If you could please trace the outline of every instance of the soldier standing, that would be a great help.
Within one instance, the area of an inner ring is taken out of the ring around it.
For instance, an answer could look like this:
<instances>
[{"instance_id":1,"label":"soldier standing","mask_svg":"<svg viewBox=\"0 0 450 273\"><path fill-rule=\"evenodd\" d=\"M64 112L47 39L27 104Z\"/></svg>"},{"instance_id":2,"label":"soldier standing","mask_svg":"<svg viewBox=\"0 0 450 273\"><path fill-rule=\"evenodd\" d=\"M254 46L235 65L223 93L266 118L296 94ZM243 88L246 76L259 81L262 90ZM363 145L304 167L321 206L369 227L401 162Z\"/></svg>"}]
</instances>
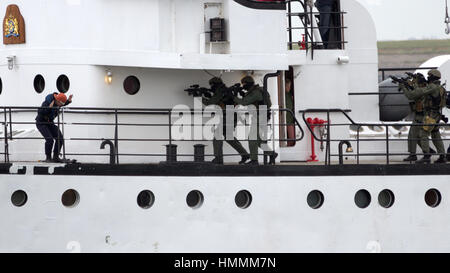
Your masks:
<instances>
[{"instance_id":1,"label":"soldier standing","mask_svg":"<svg viewBox=\"0 0 450 273\"><path fill-rule=\"evenodd\" d=\"M421 124L424 118L424 113L423 98L419 98L411 102L411 110L413 114L413 123L409 130L408 139L408 151L410 155L402 161L412 162L413 161L417 161L417 157L416 153L417 149L417 145L423 150L421 144L419 140L420 136L420 130ZM421 74L417 74L417 77L413 81L413 88L423 88L427 85L425 77ZM406 86L402 85L401 84L400 89L405 93ZM437 152L430 148L430 153L435 153Z\"/></svg>"},{"instance_id":2,"label":"soldier standing","mask_svg":"<svg viewBox=\"0 0 450 273\"><path fill-rule=\"evenodd\" d=\"M405 94L409 99L414 100L423 99L424 115L422 122L424 125L420 127L419 135L421 146L425 154L423 158L417 161L417 163L431 163L431 156L428 137L431 135L433 143L437 149L440 158L434 162L437 163L445 163L446 161L444 145L439 130L439 126L432 125L439 123L442 117L441 111L444 104L443 100L445 97L445 90L440 84L441 73L437 69L433 69L428 72L428 86L421 88L416 88L412 90L408 89L404 89Z\"/></svg>"},{"instance_id":3,"label":"soldier standing","mask_svg":"<svg viewBox=\"0 0 450 273\"><path fill-rule=\"evenodd\" d=\"M271 150L266 143L266 141L260 138L260 132L263 133L267 128L267 124L260 126L263 128L260 128L259 117L260 114L266 114L264 113L260 113L259 108L260 105L264 105L267 107L270 102L265 102L264 99L263 89L259 85L255 85L254 79L250 76L245 76L241 81L243 88L248 91L242 99L234 97L234 102L241 105L245 106L252 105L256 107L256 115L252 115L252 120L250 132L250 138L249 142L250 156L251 161L246 164L253 165L258 165L258 147L261 147L264 143L267 146L265 150ZM275 160L278 155L275 151L271 151L270 164L274 164Z\"/></svg>"},{"instance_id":4,"label":"soldier standing","mask_svg":"<svg viewBox=\"0 0 450 273\"><path fill-rule=\"evenodd\" d=\"M227 105L233 105L233 101L226 97L226 93L227 89L221 78L214 77L208 81L214 94L211 98L203 98L203 104L207 106L210 105L219 105L223 110L223 117L220 125L218 126L223 126L223 136L225 137L225 141L241 155L241 160L238 164L243 164L251 158L248 153L239 141L235 138L231 140L226 139L227 126L226 121L226 112L225 110ZM212 162L216 164L223 164L223 140L218 140L219 136L214 136L213 143L213 148L215 157ZM236 117L234 119L233 131L236 126Z\"/></svg>"}]
</instances>

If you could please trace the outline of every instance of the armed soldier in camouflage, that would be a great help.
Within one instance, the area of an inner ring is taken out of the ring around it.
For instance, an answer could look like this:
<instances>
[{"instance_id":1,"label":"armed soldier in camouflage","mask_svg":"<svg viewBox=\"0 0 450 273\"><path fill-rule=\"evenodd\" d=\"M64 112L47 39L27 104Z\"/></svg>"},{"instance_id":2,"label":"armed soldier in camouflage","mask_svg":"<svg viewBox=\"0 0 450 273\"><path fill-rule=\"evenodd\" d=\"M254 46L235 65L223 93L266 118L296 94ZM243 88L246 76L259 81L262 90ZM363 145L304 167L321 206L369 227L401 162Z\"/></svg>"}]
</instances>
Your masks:
<instances>
[{"instance_id":1,"label":"armed soldier in camouflage","mask_svg":"<svg viewBox=\"0 0 450 273\"><path fill-rule=\"evenodd\" d=\"M248 91L242 99L237 97L234 98L234 102L241 105L245 106L252 105L256 107L257 111L256 110L257 115L252 117L252 122L250 132L250 138L249 143L250 155L251 161L246 164L253 165L258 165L258 147L262 147L263 144L265 144L264 150L270 153L270 164L275 164L275 160L278 154L270 149L267 144L267 141L261 139L260 132L264 134L267 129L267 124L263 125L259 123L259 115L264 114L259 110L259 106L263 105L271 107L269 106L272 104L264 99L264 92L262 88L258 85L256 85L254 79L250 76L245 76L241 81L243 88Z\"/></svg>"},{"instance_id":2,"label":"armed soldier in camouflage","mask_svg":"<svg viewBox=\"0 0 450 273\"><path fill-rule=\"evenodd\" d=\"M424 113L423 98L418 98L410 103L411 109L412 114L413 112L413 123L409 130L408 139L408 151L410 155L402 161L410 162L413 161L417 161L417 157L416 153L417 149L417 144L423 151L421 143L419 140L420 136L420 130L421 124L424 118ZM422 74L418 73L411 81L411 89L419 88L423 88L427 86L426 78ZM400 89L405 93L405 89L409 89L404 85L400 85ZM435 153L437 152L430 148L430 153Z\"/></svg>"},{"instance_id":3,"label":"armed soldier in camouflage","mask_svg":"<svg viewBox=\"0 0 450 273\"><path fill-rule=\"evenodd\" d=\"M424 125L419 128L420 132L419 133L420 142L425 155L422 159L417 161L417 163L431 163L431 157L428 139L431 133L433 143L436 147L439 154L440 154L439 159L434 162L437 163L445 163L446 161L444 145L439 130L439 126L433 125L439 123L442 117L441 111L444 104L445 92L444 88L440 84L441 73L435 69L428 71L428 85L425 87L412 89L404 88L405 95L410 99L415 101L423 99L424 115L422 122Z\"/></svg>"},{"instance_id":4,"label":"armed soldier in camouflage","mask_svg":"<svg viewBox=\"0 0 450 273\"><path fill-rule=\"evenodd\" d=\"M227 126L226 121L226 112L225 110L227 105L233 105L233 101L226 97L226 92L227 88L221 78L215 77L210 79L209 83L213 92L213 96L210 98L203 98L203 104L207 106L210 105L218 105L224 110L223 113L222 124L218 126L223 126L223 136L225 137L225 141L241 155L241 160L238 164L243 164L250 159L249 153L245 149L239 141L235 138L231 140L226 139L226 135L227 129L231 129L231 125ZM215 135L213 142L213 148L215 157L212 162L216 164L223 164L223 140L217 139L222 136ZM236 126L236 117L234 119L233 131Z\"/></svg>"}]
</instances>

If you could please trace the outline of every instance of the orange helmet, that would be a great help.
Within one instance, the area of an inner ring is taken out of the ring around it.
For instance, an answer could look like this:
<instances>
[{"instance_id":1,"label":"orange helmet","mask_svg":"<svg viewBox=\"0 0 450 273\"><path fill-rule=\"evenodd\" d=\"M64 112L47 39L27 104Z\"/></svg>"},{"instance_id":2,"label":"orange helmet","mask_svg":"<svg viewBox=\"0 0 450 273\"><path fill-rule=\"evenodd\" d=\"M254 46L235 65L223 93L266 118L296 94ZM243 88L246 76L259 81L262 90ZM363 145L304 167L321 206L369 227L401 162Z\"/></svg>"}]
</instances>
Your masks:
<instances>
[{"instance_id":1,"label":"orange helmet","mask_svg":"<svg viewBox=\"0 0 450 273\"><path fill-rule=\"evenodd\" d=\"M54 94L54 97L55 99L63 104L65 104L67 100L67 96L63 93L58 93L60 94Z\"/></svg>"}]
</instances>

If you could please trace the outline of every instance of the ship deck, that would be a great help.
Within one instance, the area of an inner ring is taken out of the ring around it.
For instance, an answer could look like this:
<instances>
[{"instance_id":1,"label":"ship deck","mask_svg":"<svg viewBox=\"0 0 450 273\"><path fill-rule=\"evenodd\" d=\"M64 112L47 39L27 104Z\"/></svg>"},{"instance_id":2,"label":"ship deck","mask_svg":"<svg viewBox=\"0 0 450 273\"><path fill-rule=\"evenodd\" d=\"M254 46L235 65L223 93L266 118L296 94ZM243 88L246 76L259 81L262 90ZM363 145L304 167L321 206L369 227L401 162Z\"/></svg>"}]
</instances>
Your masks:
<instances>
[{"instance_id":1,"label":"ship deck","mask_svg":"<svg viewBox=\"0 0 450 273\"><path fill-rule=\"evenodd\" d=\"M369 161L358 164L353 162L342 165L337 164L325 165L321 163L299 162L288 162L275 165L263 165L253 166L232 164L218 165L206 162L202 163L196 162L165 162L150 164L103 164L85 163L63 164L59 163L25 162L0 163L0 174L32 175L109 176L232 176L234 177L245 176L362 176L405 175L450 175L450 164L418 164L395 161L386 164L379 161Z\"/></svg>"}]
</instances>

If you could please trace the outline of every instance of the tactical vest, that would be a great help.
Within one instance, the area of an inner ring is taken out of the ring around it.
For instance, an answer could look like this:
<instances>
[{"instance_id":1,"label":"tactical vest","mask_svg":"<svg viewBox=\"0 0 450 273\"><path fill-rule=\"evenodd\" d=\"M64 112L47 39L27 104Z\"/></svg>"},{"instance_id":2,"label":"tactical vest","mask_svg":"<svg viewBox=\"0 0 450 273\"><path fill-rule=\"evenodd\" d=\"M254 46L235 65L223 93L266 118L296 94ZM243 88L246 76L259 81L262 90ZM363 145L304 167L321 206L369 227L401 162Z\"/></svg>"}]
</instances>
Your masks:
<instances>
[{"instance_id":1,"label":"tactical vest","mask_svg":"<svg viewBox=\"0 0 450 273\"><path fill-rule=\"evenodd\" d=\"M271 118L271 110L270 110L272 105L271 98L269 93L266 88L262 88L262 96L263 98L261 102L260 101L260 105L265 105L267 108L267 120L270 120Z\"/></svg>"},{"instance_id":2,"label":"tactical vest","mask_svg":"<svg viewBox=\"0 0 450 273\"><path fill-rule=\"evenodd\" d=\"M444 106L445 108L446 100L446 91L441 85L437 85L439 86L439 95L435 97L434 97L431 95L426 96L424 100L424 105L427 110L429 110L440 111Z\"/></svg>"}]
</instances>

